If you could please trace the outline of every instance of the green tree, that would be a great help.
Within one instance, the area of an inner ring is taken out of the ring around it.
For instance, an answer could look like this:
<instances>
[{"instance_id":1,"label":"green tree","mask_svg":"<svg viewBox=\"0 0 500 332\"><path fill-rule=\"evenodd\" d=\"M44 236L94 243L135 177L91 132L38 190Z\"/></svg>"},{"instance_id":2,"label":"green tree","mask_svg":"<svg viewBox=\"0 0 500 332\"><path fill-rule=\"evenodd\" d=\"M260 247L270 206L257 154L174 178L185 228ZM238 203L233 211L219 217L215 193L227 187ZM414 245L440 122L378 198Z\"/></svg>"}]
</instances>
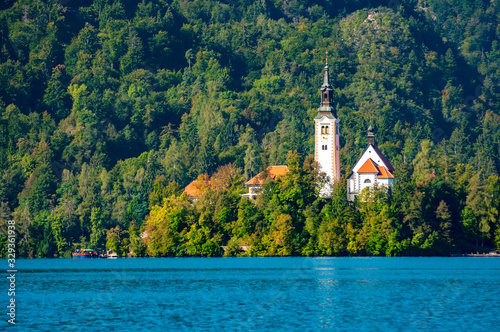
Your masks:
<instances>
[{"instance_id":1,"label":"green tree","mask_svg":"<svg viewBox=\"0 0 500 332\"><path fill-rule=\"evenodd\" d=\"M94 207L91 210L90 221L91 225L90 242L91 247L95 249L95 248L99 249L101 247L103 238L106 232L103 226L103 219L104 217L102 213L100 208Z\"/></svg>"}]
</instances>

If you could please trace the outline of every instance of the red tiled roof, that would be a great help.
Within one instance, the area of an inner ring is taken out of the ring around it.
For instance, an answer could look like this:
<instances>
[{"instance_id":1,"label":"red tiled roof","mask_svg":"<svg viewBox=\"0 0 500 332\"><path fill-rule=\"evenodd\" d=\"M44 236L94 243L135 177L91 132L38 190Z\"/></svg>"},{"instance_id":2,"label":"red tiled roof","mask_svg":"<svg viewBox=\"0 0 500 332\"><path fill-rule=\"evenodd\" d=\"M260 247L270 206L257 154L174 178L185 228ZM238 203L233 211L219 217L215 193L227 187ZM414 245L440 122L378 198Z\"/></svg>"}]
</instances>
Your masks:
<instances>
[{"instance_id":1,"label":"red tiled roof","mask_svg":"<svg viewBox=\"0 0 500 332\"><path fill-rule=\"evenodd\" d=\"M381 179L385 179L394 178L394 176L392 174L386 167L382 166L378 166L379 171L380 171L377 177L377 178Z\"/></svg>"},{"instance_id":2,"label":"red tiled roof","mask_svg":"<svg viewBox=\"0 0 500 332\"><path fill-rule=\"evenodd\" d=\"M379 170L377 166L373 160L369 158L361 167L357 172L358 173L379 173Z\"/></svg>"},{"instance_id":3,"label":"red tiled roof","mask_svg":"<svg viewBox=\"0 0 500 332\"><path fill-rule=\"evenodd\" d=\"M211 183L207 174L204 175L200 175L196 180L192 181L189 185L185 187L184 191L188 197L197 197L202 196L206 189L210 187Z\"/></svg>"},{"instance_id":4,"label":"red tiled roof","mask_svg":"<svg viewBox=\"0 0 500 332\"><path fill-rule=\"evenodd\" d=\"M281 166L271 166L267 167L266 171L264 171L260 173L245 183L247 185L262 185L267 176L274 180L275 179L280 177L288 173L289 171L288 167L285 165Z\"/></svg>"},{"instance_id":5,"label":"red tiled roof","mask_svg":"<svg viewBox=\"0 0 500 332\"><path fill-rule=\"evenodd\" d=\"M377 178L381 179L385 179L394 178L394 177L389 169L383 166L380 166L376 164L373 160L369 158L361 167L358 171L358 173L375 173L377 174Z\"/></svg>"}]
</instances>

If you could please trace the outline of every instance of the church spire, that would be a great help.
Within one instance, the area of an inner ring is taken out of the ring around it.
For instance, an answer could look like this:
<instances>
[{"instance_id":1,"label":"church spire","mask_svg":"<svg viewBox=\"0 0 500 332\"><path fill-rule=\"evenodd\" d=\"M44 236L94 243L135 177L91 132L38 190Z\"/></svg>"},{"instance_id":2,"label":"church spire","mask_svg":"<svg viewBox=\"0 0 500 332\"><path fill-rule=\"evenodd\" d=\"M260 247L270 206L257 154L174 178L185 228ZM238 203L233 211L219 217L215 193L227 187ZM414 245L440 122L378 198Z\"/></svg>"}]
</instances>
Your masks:
<instances>
[{"instance_id":1,"label":"church spire","mask_svg":"<svg viewBox=\"0 0 500 332\"><path fill-rule=\"evenodd\" d=\"M326 50L326 58L324 70L324 80L320 90L321 90L321 102L320 107L318 111L320 113L329 113L335 116L335 109L333 103L333 89L330 83L329 76L328 56L328 52Z\"/></svg>"},{"instance_id":2,"label":"church spire","mask_svg":"<svg viewBox=\"0 0 500 332\"><path fill-rule=\"evenodd\" d=\"M329 82L329 74L328 57L328 53L326 50L326 60L324 70L325 68L324 77L324 81L322 87L323 89L323 87L327 88L331 88L331 86Z\"/></svg>"},{"instance_id":3,"label":"church spire","mask_svg":"<svg viewBox=\"0 0 500 332\"><path fill-rule=\"evenodd\" d=\"M368 141L368 146L373 145L375 145L375 135L373 133L373 129L371 123L368 129L367 139Z\"/></svg>"}]
</instances>

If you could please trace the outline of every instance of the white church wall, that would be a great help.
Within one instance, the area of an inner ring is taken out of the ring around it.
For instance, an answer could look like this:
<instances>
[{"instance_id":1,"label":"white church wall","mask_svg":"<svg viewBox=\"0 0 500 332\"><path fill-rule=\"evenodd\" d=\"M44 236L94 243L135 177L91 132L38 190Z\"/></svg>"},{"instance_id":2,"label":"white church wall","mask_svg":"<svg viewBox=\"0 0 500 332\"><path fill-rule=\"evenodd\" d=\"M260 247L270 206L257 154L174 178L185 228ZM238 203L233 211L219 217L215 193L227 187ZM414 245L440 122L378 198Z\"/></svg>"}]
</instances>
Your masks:
<instances>
[{"instance_id":1,"label":"white church wall","mask_svg":"<svg viewBox=\"0 0 500 332\"><path fill-rule=\"evenodd\" d=\"M376 183L377 180L376 175L375 173L358 173L359 185L359 192L361 192L364 188L372 186Z\"/></svg>"},{"instance_id":2,"label":"white church wall","mask_svg":"<svg viewBox=\"0 0 500 332\"><path fill-rule=\"evenodd\" d=\"M392 180L390 179L378 179L378 182L380 186L389 187L390 183L389 184L389 180Z\"/></svg>"},{"instance_id":3,"label":"white church wall","mask_svg":"<svg viewBox=\"0 0 500 332\"><path fill-rule=\"evenodd\" d=\"M332 185L340 169L340 161L338 145L339 143L339 137L336 133L336 119L324 116L319 119L315 119L315 159L318 163L320 172L324 172L327 175L329 183L322 188L321 193L322 196L329 196L332 191Z\"/></svg>"},{"instance_id":4,"label":"white church wall","mask_svg":"<svg viewBox=\"0 0 500 332\"><path fill-rule=\"evenodd\" d=\"M354 177L350 177L352 178L348 179L348 192L352 192L356 191L355 182L356 184L355 179Z\"/></svg>"}]
</instances>

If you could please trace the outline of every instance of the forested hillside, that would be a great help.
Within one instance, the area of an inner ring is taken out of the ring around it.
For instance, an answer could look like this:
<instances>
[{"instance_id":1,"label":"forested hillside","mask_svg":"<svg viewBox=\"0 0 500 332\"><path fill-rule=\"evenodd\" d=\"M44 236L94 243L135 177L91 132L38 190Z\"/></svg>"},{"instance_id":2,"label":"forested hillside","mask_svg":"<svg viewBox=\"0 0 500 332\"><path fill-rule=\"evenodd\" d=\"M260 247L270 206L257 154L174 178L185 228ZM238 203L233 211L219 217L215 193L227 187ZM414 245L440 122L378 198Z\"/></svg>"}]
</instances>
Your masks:
<instances>
[{"instance_id":1,"label":"forested hillside","mask_svg":"<svg viewBox=\"0 0 500 332\"><path fill-rule=\"evenodd\" d=\"M237 245L248 245L250 255L443 255L500 246L500 1L430 0L426 1L240 0L143 0L6 0L0 3L0 253L6 256L8 219L16 220L18 255L43 257L66 256L77 247L110 248L123 255L131 250L137 256L223 255L241 254ZM313 119L318 109L326 50L340 123L342 179L331 199L317 198L318 177L313 160ZM377 191L369 193L355 204L347 205L345 177L366 147L366 128L372 123L379 147L396 168L397 184L392 192ZM292 172L276 182L269 181L256 203L240 196L245 190L244 182L270 165L288 164ZM204 173L212 177L212 184L195 204L182 193L183 187ZM149 236L144 240L138 235L143 232Z\"/></svg>"}]
</instances>

